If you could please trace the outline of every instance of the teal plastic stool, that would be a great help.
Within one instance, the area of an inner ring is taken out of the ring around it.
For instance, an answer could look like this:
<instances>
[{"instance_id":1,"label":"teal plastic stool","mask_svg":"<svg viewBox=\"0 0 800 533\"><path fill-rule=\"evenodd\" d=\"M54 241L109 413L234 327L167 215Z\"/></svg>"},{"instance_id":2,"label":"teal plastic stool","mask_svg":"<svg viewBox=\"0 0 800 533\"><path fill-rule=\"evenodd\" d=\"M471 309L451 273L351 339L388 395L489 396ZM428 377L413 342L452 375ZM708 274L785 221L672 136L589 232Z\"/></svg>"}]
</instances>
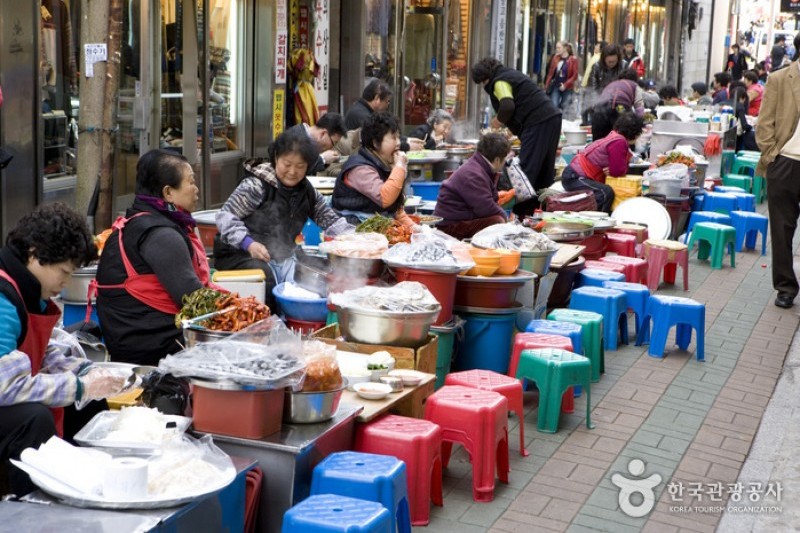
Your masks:
<instances>
[{"instance_id":1,"label":"teal plastic stool","mask_svg":"<svg viewBox=\"0 0 800 533\"><path fill-rule=\"evenodd\" d=\"M539 390L539 402L537 424L537 431L551 433L557 432L561 409L562 395L570 386L580 385L586 388L586 424L589 429L595 428L590 419L591 406L590 395L592 364L586 357L564 350L552 348L522 350L516 375L517 379L524 378L535 382Z\"/></svg>"},{"instance_id":2,"label":"teal plastic stool","mask_svg":"<svg viewBox=\"0 0 800 533\"><path fill-rule=\"evenodd\" d=\"M757 161L761 156L761 152L757 151L745 150L741 150L736 153L736 157L756 159Z\"/></svg>"},{"instance_id":3,"label":"teal plastic stool","mask_svg":"<svg viewBox=\"0 0 800 533\"><path fill-rule=\"evenodd\" d=\"M753 176L753 188L752 193L754 194L757 205L763 203L766 199L766 191L767 185L765 177L757 175Z\"/></svg>"},{"instance_id":4,"label":"teal plastic stool","mask_svg":"<svg viewBox=\"0 0 800 533\"><path fill-rule=\"evenodd\" d=\"M555 309L548 316L548 320L554 320L573 323L581 326L582 330L582 342L584 354L591 362L592 373L590 381L599 382L600 373L604 373L604 352L603 329L603 315L594 312L569 309Z\"/></svg>"},{"instance_id":5,"label":"teal plastic stool","mask_svg":"<svg viewBox=\"0 0 800 533\"><path fill-rule=\"evenodd\" d=\"M753 179L750 175L734 174L729 174L722 178L723 185L726 186L738 187L742 189L742 192L749 193L752 191L753 185ZM732 191L725 191L721 190L717 187L714 192L734 192Z\"/></svg>"},{"instance_id":6,"label":"teal plastic stool","mask_svg":"<svg viewBox=\"0 0 800 533\"><path fill-rule=\"evenodd\" d=\"M731 267L735 267L735 259L736 231L734 227L712 222L702 222L694 225L688 244L688 251L692 251L694 243L698 242L698 252L697 256L699 260L706 260L710 257L711 269L722 269L723 256L726 250L730 253L731 261Z\"/></svg>"},{"instance_id":7,"label":"teal plastic stool","mask_svg":"<svg viewBox=\"0 0 800 533\"><path fill-rule=\"evenodd\" d=\"M765 177L757 175L757 168L760 157L760 152L758 156L754 156L755 152L749 152L743 155L742 151L736 156L732 166L731 174L736 174L740 175L745 174L752 176L752 191L758 204L762 203L766 197L766 187L767 185Z\"/></svg>"},{"instance_id":8,"label":"teal plastic stool","mask_svg":"<svg viewBox=\"0 0 800 533\"><path fill-rule=\"evenodd\" d=\"M736 156L732 165L731 174L746 174L751 176L755 175L758 163L758 159L747 157Z\"/></svg>"}]
</instances>

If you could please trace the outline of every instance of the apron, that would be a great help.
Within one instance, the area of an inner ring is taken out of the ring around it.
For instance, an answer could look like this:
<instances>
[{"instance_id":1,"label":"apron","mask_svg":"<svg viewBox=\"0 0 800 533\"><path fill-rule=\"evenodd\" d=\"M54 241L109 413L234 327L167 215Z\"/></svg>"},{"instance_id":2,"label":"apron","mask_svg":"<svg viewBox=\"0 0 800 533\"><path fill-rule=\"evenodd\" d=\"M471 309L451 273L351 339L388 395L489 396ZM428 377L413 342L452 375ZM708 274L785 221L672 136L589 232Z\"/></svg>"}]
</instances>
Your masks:
<instances>
[{"instance_id":1,"label":"apron","mask_svg":"<svg viewBox=\"0 0 800 533\"><path fill-rule=\"evenodd\" d=\"M96 296L98 289L123 289L140 302L166 314L176 314L180 312L180 307L175 304L155 274L138 274L130 263L123 244L123 229L129 220L150 213L142 212L127 219L120 217L115 221L112 227L118 231L118 239L120 252L127 277L123 283L111 285L100 285L93 279L89 285L86 321L90 320L92 308L92 299ZM210 279L210 271L208 263L205 259L205 248L197 234L192 231L188 235L194 253L193 258L193 268L203 286L208 287Z\"/></svg>"},{"instance_id":2,"label":"apron","mask_svg":"<svg viewBox=\"0 0 800 533\"><path fill-rule=\"evenodd\" d=\"M61 317L61 312L52 301L48 299L45 311L42 315L27 312L27 331L22 343L17 349L28 356L31 366L31 375L35 376L41 368L52 332ZM60 407L50 409L54 417L57 434L63 436L64 409ZM16 282L4 270L0 269L0 277L6 280L11 284L22 300L22 295Z\"/></svg>"}]
</instances>

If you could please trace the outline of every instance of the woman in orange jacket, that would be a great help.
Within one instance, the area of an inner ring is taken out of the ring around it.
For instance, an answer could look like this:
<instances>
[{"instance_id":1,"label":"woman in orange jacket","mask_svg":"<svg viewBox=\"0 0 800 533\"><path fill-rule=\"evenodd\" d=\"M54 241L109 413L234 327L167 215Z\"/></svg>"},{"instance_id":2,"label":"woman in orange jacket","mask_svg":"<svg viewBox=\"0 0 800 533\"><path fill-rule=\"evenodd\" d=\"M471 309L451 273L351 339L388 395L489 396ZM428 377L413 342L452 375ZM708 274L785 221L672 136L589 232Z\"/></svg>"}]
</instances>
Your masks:
<instances>
[{"instance_id":1,"label":"woman in orange jacket","mask_svg":"<svg viewBox=\"0 0 800 533\"><path fill-rule=\"evenodd\" d=\"M556 43L555 53L551 59L549 65L545 83L546 91L554 105L563 111L569 109L577 80L578 76L578 62L572 52L572 47L570 43L566 41L560 41Z\"/></svg>"}]
</instances>

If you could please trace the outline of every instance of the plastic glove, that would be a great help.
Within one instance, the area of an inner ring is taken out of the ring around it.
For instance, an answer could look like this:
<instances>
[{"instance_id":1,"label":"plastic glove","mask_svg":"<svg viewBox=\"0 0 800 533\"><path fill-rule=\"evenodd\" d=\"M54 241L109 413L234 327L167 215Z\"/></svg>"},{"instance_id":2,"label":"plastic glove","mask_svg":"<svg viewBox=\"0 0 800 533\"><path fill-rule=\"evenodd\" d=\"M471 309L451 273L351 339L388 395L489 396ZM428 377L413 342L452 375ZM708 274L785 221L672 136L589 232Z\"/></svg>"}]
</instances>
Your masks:
<instances>
[{"instance_id":1,"label":"plastic glove","mask_svg":"<svg viewBox=\"0 0 800 533\"><path fill-rule=\"evenodd\" d=\"M393 163L394 167L405 169L407 168L408 158L405 153L401 151L394 152L394 161Z\"/></svg>"},{"instance_id":2,"label":"plastic glove","mask_svg":"<svg viewBox=\"0 0 800 533\"><path fill-rule=\"evenodd\" d=\"M97 368L92 368L83 376L79 377L83 390L82 400L97 400L113 396L121 392L128 378L114 374L105 369Z\"/></svg>"}]
</instances>

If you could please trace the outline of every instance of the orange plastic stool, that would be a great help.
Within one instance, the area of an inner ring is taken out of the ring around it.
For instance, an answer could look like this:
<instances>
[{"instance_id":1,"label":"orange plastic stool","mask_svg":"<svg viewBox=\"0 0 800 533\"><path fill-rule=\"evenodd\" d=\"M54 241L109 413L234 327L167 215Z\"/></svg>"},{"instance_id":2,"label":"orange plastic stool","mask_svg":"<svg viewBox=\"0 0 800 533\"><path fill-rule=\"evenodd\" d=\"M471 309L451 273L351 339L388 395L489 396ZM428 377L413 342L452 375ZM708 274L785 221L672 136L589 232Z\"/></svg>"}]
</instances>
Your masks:
<instances>
[{"instance_id":1,"label":"orange plastic stool","mask_svg":"<svg viewBox=\"0 0 800 533\"><path fill-rule=\"evenodd\" d=\"M442 427L442 464L446 468L449 462L453 442L461 443L470 456L473 468L473 500L483 502L492 501L494 496L495 472L503 483L508 483L509 462L507 417L508 413L508 402L505 396L495 392L454 385L445 385L427 399L425 407L425 418Z\"/></svg>"},{"instance_id":2,"label":"orange plastic stool","mask_svg":"<svg viewBox=\"0 0 800 533\"><path fill-rule=\"evenodd\" d=\"M411 524L417 526L424 526L430 522L430 502L443 507L442 484L442 429L436 424L427 420L399 416L390 414L366 424L357 424L354 451L393 456L406 463L409 502L411 510Z\"/></svg>"},{"instance_id":3,"label":"orange plastic stool","mask_svg":"<svg viewBox=\"0 0 800 533\"><path fill-rule=\"evenodd\" d=\"M501 393L508 401L509 411L515 412L520 421L520 455L528 457L529 453L525 448L524 442L524 419L522 382L518 379L514 378L488 370L476 369L448 374L445 379L445 385L458 385Z\"/></svg>"},{"instance_id":4,"label":"orange plastic stool","mask_svg":"<svg viewBox=\"0 0 800 533\"><path fill-rule=\"evenodd\" d=\"M618 256L607 256L602 258L598 261L624 266L625 270L626 281L632 283L646 283L648 271L648 264L647 260L634 257Z\"/></svg>"},{"instance_id":5,"label":"orange plastic stool","mask_svg":"<svg viewBox=\"0 0 800 533\"><path fill-rule=\"evenodd\" d=\"M632 257L636 257L636 237L637 236L623 233L607 233L607 253L612 252L621 256Z\"/></svg>"},{"instance_id":6,"label":"orange plastic stool","mask_svg":"<svg viewBox=\"0 0 800 533\"><path fill-rule=\"evenodd\" d=\"M646 240L643 246L643 253L649 264L647 283L648 288L652 291L657 291L663 268L664 281L671 284L675 284L677 265L680 265L683 271L683 282L684 290L689 290L688 277L688 246L676 241L664 240Z\"/></svg>"},{"instance_id":7,"label":"orange plastic stool","mask_svg":"<svg viewBox=\"0 0 800 533\"><path fill-rule=\"evenodd\" d=\"M573 345L570 338L562 335L533 333L517 333L514 338L514 342L507 376L515 378L517 368L521 351L527 349L533 349L553 347L569 351L573 351ZM561 413L574 413L574 387L569 387L562 397Z\"/></svg>"}]
</instances>

